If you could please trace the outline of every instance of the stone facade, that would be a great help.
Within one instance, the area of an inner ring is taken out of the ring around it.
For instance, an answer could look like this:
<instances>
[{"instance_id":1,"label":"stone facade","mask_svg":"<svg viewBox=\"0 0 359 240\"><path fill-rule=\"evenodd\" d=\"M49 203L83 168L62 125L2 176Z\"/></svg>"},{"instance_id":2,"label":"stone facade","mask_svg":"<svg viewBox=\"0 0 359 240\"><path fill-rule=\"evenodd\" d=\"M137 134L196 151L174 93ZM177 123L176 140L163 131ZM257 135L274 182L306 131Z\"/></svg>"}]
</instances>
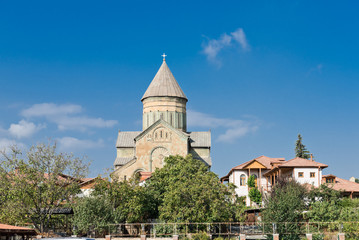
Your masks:
<instances>
[{"instance_id":1,"label":"stone facade","mask_svg":"<svg viewBox=\"0 0 359 240\"><path fill-rule=\"evenodd\" d=\"M170 155L178 155L185 156L190 153L196 158L202 161L210 167L211 163L210 151L211 145L211 132L187 132L187 127L186 104L188 100L172 74L164 60L159 70L141 100L143 104L143 127L142 131L123 132L119 131L116 145L117 151L117 157L114 164L115 169L113 176L122 180L132 178L137 172L152 172L157 168L162 168L164 164L164 158Z\"/></svg>"}]
</instances>

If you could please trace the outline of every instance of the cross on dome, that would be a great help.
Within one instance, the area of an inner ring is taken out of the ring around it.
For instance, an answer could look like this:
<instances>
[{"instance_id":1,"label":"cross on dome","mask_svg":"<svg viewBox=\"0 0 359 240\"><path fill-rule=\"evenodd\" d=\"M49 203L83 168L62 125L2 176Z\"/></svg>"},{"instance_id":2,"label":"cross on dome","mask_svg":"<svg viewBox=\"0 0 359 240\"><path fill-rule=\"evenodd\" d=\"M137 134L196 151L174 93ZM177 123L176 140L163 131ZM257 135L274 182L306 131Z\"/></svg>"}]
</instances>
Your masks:
<instances>
[{"instance_id":1,"label":"cross on dome","mask_svg":"<svg viewBox=\"0 0 359 240\"><path fill-rule=\"evenodd\" d=\"M161 57L162 55L164 62L167 55L164 53L161 55Z\"/></svg>"}]
</instances>

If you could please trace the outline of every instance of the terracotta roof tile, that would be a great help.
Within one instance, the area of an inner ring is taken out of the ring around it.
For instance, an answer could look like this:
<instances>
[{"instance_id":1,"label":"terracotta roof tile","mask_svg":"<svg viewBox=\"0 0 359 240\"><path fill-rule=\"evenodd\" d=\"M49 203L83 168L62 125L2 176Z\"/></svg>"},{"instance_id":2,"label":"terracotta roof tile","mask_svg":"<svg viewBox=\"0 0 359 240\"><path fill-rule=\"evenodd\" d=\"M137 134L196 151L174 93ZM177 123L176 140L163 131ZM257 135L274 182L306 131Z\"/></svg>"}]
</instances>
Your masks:
<instances>
[{"instance_id":1,"label":"terracotta roof tile","mask_svg":"<svg viewBox=\"0 0 359 240\"><path fill-rule=\"evenodd\" d=\"M4 232L12 234L22 234L31 235L35 235L37 234L35 230L30 228L24 227L14 226L0 223L0 232Z\"/></svg>"},{"instance_id":2,"label":"terracotta roof tile","mask_svg":"<svg viewBox=\"0 0 359 240\"><path fill-rule=\"evenodd\" d=\"M231 169L227 175L220 179L228 177L233 170L240 170L242 169L249 164L254 161L257 161L263 165L268 169L271 169L272 167L271 163L278 163L285 162L285 159L283 158L271 158L263 155L261 156L256 158L241 164Z\"/></svg>"},{"instance_id":3,"label":"terracotta roof tile","mask_svg":"<svg viewBox=\"0 0 359 240\"><path fill-rule=\"evenodd\" d=\"M295 158L290 160L284 163L279 166L280 168L283 167L318 167L325 168L329 166L325 164L323 164L318 162L305 159L297 157Z\"/></svg>"},{"instance_id":4,"label":"terracotta roof tile","mask_svg":"<svg viewBox=\"0 0 359 240\"><path fill-rule=\"evenodd\" d=\"M326 183L327 185L335 190L339 191L352 192L359 192L359 184L351 181L340 178L337 177L331 174L330 175L326 175L322 177L322 183ZM327 183L325 182L325 178L329 176L330 177L335 177L335 179L334 183Z\"/></svg>"}]
</instances>

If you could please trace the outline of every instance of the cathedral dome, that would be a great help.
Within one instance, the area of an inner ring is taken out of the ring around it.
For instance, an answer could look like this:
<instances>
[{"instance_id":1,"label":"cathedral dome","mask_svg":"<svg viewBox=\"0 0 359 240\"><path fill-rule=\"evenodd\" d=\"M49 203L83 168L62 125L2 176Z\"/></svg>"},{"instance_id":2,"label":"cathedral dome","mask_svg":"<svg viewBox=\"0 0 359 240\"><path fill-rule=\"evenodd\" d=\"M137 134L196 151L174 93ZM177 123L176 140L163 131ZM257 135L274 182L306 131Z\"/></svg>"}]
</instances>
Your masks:
<instances>
[{"instance_id":1,"label":"cathedral dome","mask_svg":"<svg viewBox=\"0 0 359 240\"><path fill-rule=\"evenodd\" d=\"M160 68L152 81L146 91L141 100L142 101L147 98L152 97L176 97L184 99L188 102L188 100L186 96L180 87L166 63L165 58Z\"/></svg>"}]
</instances>

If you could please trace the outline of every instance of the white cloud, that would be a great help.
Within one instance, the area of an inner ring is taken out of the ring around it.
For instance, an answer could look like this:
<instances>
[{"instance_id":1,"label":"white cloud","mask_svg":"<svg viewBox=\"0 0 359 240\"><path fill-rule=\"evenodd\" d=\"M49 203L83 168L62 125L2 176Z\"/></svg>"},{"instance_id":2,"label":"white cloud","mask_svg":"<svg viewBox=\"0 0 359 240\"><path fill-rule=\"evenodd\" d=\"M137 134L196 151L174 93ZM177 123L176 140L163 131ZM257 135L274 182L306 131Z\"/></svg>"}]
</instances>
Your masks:
<instances>
[{"instance_id":1,"label":"white cloud","mask_svg":"<svg viewBox=\"0 0 359 240\"><path fill-rule=\"evenodd\" d=\"M249 45L245 34L242 28L237 29L234 33L233 31L231 34L234 40L238 42L242 48L242 49L247 51L250 50L250 46Z\"/></svg>"},{"instance_id":2,"label":"white cloud","mask_svg":"<svg viewBox=\"0 0 359 240\"><path fill-rule=\"evenodd\" d=\"M23 143L19 142L16 141L11 139L5 138L0 138L0 151L7 153L10 153L10 150L12 146L16 146L20 148L20 149L24 149L25 147L25 145Z\"/></svg>"},{"instance_id":3,"label":"white cloud","mask_svg":"<svg viewBox=\"0 0 359 240\"><path fill-rule=\"evenodd\" d=\"M220 39L216 40L217 39L212 39L208 41L207 45L204 45L204 49L203 50L204 54L207 55L207 59L214 62L216 61L217 54L218 54L220 50L221 50L225 47L230 45L232 38L232 37L226 34L223 34Z\"/></svg>"},{"instance_id":4,"label":"white cloud","mask_svg":"<svg viewBox=\"0 0 359 240\"><path fill-rule=\"evenodd\" d=\"M26 117L48 117L65 115L70 114L78 113L82 112L82 108L80 105L70 104L57 105L53 103L43 103L41 104L35 104L29 108L24 110L23 110L21 114Z\"/></svg>"},{"instance_id":5,"label":"white cloud","mask_svg":"<svg viewBox=\"0 0 359 240\"><path fill-rule=\"evenodd\" d=\"M30 137L39 130L45 127L44 125L35 125L34 123L26 121L27 120L22 120L17 124L11 124L9 129L8 130L9 133L17 138L23 138Z\"/></svg>"},{"instance_id":6,"label":"white cloud","mask_svg":"<svg viewBox=\"0 0 359 240\"><path fill-rule=\"evenodd\" d=\"M65 137L57 139L57 141L59 145L59 149L68 151L69 150L79 150L86 149L103 147L104 145L104 141L101 139L97 140L99 141L86 140L82 140L72 137Z\"/></svg>"},{"instance_id":7,"label":"white cloud","mask_svg":"<svg viewBox=\"0 0 359 240\"><path fill-rule=\"evenodd\" d=\"M225 129L223 133L220 134L217 139L219 141L226 142L230 142L235 140L257 130L259 126L258 120L243 120L224 118L219 118L203 113L189 110L187 111L188 115L188 125L193 126L205 127L212 128L220 128Z\"/></svg>"},{"instance_id":8,"label":"white cloud","mask_svg":"<svg viewBox=\"0 0 359 240\"><path fill-rule=\"evenodd\" d=\"M222 36L218 39L209 39L207 43L203 43L202 45L203 49L203 53L206 55L208 60L213 63L220 65L221 63L217 58L217 56L222 49L233 46L232 42L233 43L238 43L243 50L247 51L251 50L249 45L245 34L242 28L238 28L237 30L229 34L225 33L221 35Z\"/></svg>"},{"instance_id":9,"label":"white cloud","mask_svg":"<svg viewBox=\"0 0 359 240\"><path fill-rule=\"evenodd\" d=\"M113 120L105 120L101 118L91 118L83 116L79 117L74 116L68 117L70 116L65 116L51 120L55 122L60 130L69 130L67 129L85 131L88 127L105 128L114 126L119 121Z\"/></svg>"},{"instance_id":10,"label":"white cloud","mask_svg":"<svg viewBox=\"0 0 359 240\"><path fill-rule=\"evenodd\" d=\"M57 124L59 130L76 130L85 131L88 127L103 128L107 128L115 125L119 122L115 120L105 120L101 118L93 118L82 115L83 109L80 105L71 104L67 104L59 105L52 103L44 103L40 104L36 104L27 109L23 110L21 114L26 117L44 117L50 122Z\"/></svg>"}]
</instances>

